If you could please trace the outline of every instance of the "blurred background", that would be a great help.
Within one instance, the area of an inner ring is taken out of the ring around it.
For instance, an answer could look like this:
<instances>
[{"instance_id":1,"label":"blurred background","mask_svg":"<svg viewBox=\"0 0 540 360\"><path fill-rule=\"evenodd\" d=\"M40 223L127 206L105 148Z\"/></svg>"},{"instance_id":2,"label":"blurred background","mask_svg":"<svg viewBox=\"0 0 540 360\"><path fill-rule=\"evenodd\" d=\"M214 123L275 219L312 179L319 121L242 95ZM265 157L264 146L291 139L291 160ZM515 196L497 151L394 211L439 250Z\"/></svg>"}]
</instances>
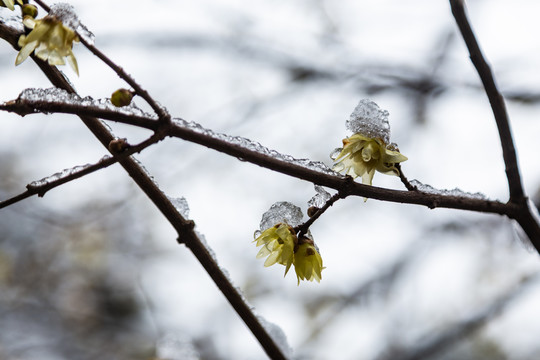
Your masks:
<instances>
[{"instance_id":1,"label":"blurred background","mask_svg":"<svg viewBox=\"0 0 540 360\"><path fill-rule=\"evenodd\" d=\"M507 201L508 193L498 135L489 104L453 20L448 1L259 0L247 2L227 0L124 2L71 0L83 23L96 35L95 44L133 77L176 117L197 122L215 131L246 137L285 154L332 164L329 155L348 134L344 124L360 99L369 98L390 112L391 139L410 160L401 165L406 176L438 188L481 192L491 199ZM519 228L505 217L351 198L337 202L310 228L326 265L321 283L297 283L293 273L283 279L283 266L264 268L252 240L262 215L274 202L289 201L305 210L315 191L312 184L282 175L178 139L167 139L137 156L169 196L187 198L191 217L221 264L258 314L282 329L296 359L534 359L538 357L540 325L539 255L520 240ZM114 166L50 191L42 198L33 197L0 211L0 359L265 359L265 353L188 249L176 243L175 232L120 167ZM536 1L468 1L470 19L507 102L526 192L539 204L540 168L537 158L540 129L540 60L538 6ZM24 191L26 184L75 165L97 162L106 152L78 119L67 115L31 115L23 117L0 112L0 196L2 200ZM124 83L79 44L74 47L81 74L78 78L68 66L61 67L83 97L106 98ZM16 53L6 42L0 42L0 101L14 100L25 87L51 87L32 60L14 67ZM134 143L150 135L145 131L110 123L116 135ZM373 185L404 190L398 178L376 174ZM0 18L11 16L10 11L0 7Z\"/></svg>"}]
</instances>

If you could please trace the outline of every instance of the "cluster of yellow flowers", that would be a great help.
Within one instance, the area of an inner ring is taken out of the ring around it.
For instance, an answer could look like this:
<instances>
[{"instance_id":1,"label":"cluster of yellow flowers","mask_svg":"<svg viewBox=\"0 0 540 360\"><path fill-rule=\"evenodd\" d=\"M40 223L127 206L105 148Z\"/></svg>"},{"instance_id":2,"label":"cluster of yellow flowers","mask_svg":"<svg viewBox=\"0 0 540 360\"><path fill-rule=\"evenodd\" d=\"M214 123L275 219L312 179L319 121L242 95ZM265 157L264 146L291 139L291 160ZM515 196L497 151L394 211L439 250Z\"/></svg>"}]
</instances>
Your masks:
<instances>
[{"instance_id":1,"label":"cluster of yellow flowers","mask_svg":"<svg viewBox=\"0 0 540 360\"><path fill-rule=\"evenodd\" d=\"M315 281L319 282L322 278L323 263L320 255L312 240L306 237L298 238L293 228L285 223L280 223L265 230L254 240L257 246L262 246L256 258L268 256L264 264L267 267L277 263L285 266L285 276L292 265L294 265L299 285L301 280Z\"/></svg>"},{"instance_id":2,"label":"cluster of yellow flowers","mask_svg":"<svg viewBox=\"0 0 540 360\"><path fill-rule=\"evenodd\" d=\"M362 183L372 185L372 180L376 170L384 174L394 175L399 176L399 172L394 165L408 159L397 150L389 148L381 138L370 138L361 134L357 133L348 138L343 139L343 148L336 158L334 168L335 171L343 171L354 178L358 177L362 177Z\"/></svg>"},{"instance_id":3,"label":"cluster of yellow flowers","mask_svg":"<svg viewBox=\"0 0 540 360\"><path fill-rule=\"evenodd\" d=\"M22 9L24 26L32 31L27 35L22 35L19 39L18 44L21 48L16 58L15 64L18 65L25 61L33 51L38 58L48 62L51 65L65 65L64 57L78 76L79 73L77 61L72 51L73 43L80 41L74 30L64 24L60 18L51 13L41 19L36 20L37 13L37 9L34 5L24 4L19 0L16 0ZM14 10L14 0L2 0L5 7Z\"/></svg>"}]
</instances>

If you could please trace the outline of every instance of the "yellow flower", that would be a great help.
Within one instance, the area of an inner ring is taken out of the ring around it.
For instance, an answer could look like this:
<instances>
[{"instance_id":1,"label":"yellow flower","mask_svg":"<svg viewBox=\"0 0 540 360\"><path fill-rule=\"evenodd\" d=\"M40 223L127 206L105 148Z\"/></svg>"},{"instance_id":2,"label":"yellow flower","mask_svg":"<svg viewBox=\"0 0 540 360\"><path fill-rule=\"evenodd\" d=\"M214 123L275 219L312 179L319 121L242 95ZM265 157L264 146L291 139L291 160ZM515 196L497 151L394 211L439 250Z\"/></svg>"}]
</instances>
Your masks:
<instances>
[{"instance_id":1,"label":"yellow flower","mask_svg":"<svg viewBox=\"0 0 540 360\"><path fill-rule=\"evenodd\" d=\"M0 5L0 6L9 8L10 10L14 10L14 1L12 0L3 0L3 5Z\"/></svg>"},{"instance_id":2,"label":"yellow flower","mask_svg":"<svg viewBox=\"0 0 540 360\"><path fill-rule=\"evenodd\" d=\"M299 245L294 255L294 260L295 270L299 285L301 280L307 280L312 281L315 279L318 283L322 278L322 274L323 266L322 259L318 251L309 239L304 239L307 241Z\"/></svg>"},{"instance_id":3,"label":"yellow flower","mask_svg":"<svg viewBox=\"0 0 540 360\"><path fill-rule=\"evenodd\" d=\"M267 267L277 263L285 266L285 276L293 263L294 265L299 285L301 280L313 281L314 279L320 282L323 268L322 259L312 240L306 237L302 237L299 241L293 228L285 223L280 223L262 232L255 240L258 246L262 246L256 258L268 256L264 264Z\"/></svg>"},{"instance_id":4,"label":"yellow flower","mask_svg":"<svg viewBox=\"0 0 540 360\"><path fill-rule=\"evenodd\" d=\"M375 171L378 171L385 174L399 176L399 172L394 165L408 159L398 151L391 149L379 138L370 138L358 133L350 137L343 140L344 147L335 159L336 162L333 168L336 171L343 171L347 174L355 178L359 176L362 177L362 183L372 185L372 181Z\"/></svg>"},{"instance_id":5,"label":"yellow flower","mask_svg":"<svg viewBox=\"0 0 540 360\"><path fill-rule=\"evenodd\" d=\"M49 15L39 20L35 20L30 17L25 17L24 24L28 27L34 29L27 35L22 35L19 39L19 45L21 49L16 59L16 65L22 63L35 49L35 55L42 60L47 61L51 65L65 65L64 57L66 57L69 64L78 75L78 67L76 59L72 51L73 43L79 41L78 37L74 31L65 25L57 18Z\"/></svg>"},{"instance_id":6,"label":"yellow flower","mask_svg":"<svg viewBox=\"0 0 540 360\"><path fill-rule=\"evenodd\" d=\"M278 263L286 266L285 273L284 275L286 275L294 260L294 249L297 242L297 238L293 228L284 223L280 223L265 230L255 239L257 247L263 245L256 257L259 258L268 256L264 264L265 267Z\"/></svg>"}]
</instances>

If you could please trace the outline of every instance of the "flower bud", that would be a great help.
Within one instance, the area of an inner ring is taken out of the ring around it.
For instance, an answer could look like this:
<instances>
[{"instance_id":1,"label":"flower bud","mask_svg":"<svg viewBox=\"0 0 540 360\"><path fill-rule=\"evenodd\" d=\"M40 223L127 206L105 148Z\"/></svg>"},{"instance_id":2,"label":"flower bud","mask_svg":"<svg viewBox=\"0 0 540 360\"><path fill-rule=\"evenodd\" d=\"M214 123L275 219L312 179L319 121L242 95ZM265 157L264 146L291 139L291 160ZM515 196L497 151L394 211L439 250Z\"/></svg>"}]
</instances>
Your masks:
<instances>
[{"instance_id":1,"label":"flower bud","mask_svg":"<svg viewBox=\"0 0 540 360\"><path fill-rule=\"evenodd\" d=\"M117 90L111 95L111 99L110 100L113 105L117 107L121 107L126 106L130 104L135 93L123 88Z\"/></svg>"},{"instance_id":2,"label":"flower bud","mask_svg":"<svg viewBox=\"0 0 540 360\"><path fill-rule=\"evenodd\" d=\"M118 139L111 140L108 146L109 151L114 154L120 153L132 146L128 143L126 138L116 138Z\"/></svg>"},{"instance_id":3,"label":"flower bud","mask_svg":"<svg viewBox=\"0 0 540 360\"><path fill-rule=\"evenodd\" d=\"M38 14L38 10L36 6L29 4L24 4L22 7L22 11L23 17L25 16L29 16L35 19Z\"/></svg>"}]
</instances>

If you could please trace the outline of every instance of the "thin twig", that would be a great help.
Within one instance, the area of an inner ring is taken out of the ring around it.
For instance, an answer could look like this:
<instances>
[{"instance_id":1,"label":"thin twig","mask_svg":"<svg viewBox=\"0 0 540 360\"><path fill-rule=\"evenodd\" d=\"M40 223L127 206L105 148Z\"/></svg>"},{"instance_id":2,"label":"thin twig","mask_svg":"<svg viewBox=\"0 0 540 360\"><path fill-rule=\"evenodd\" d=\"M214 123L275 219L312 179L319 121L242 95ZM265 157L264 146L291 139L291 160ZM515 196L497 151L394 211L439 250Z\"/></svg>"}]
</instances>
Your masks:
<instances>
[{"instance_id":1,"label":"thin twig","mask_svg":"<svg viewBox=\"0 0 540 360\"><path fill-rule=\"evenodd\" d=\"M399 176L401 181L409 191L414 191L418 190L416 186L412 185L404 174L400 163L396 163L395 166L397 169L399 173Z\"/></svg>"},{"instance_id":2,"label":"thin twig","mask_svg":"<svg viewBox=\"0 0 540 360\"><path fill-rule=\"evenodd\" d=\"M450 0L451 10L470 54L470 58L477 71L485 89L486 94L489 100L495 119L497 125L502 148L509 188L510 197L510 201L520 201L524 196L524 192L521 180L520 172L512 136L509 119L504 99L498 89L490 67L485 58L481 50L473 31L467 16L463 0Z\"/></svg>"},{"instance_id":3,"label":"thin twig","mask_svg":"<svg viewBox=\"0 0 540 360\"><path fill-rule=\"evenodd\" d=\"M306 234L309 228L324 212L338 200L346 197L347 195L343 192L339 191L328 199L323 206L316 211L307 221L302 224L297 226L294 230L299 237L303 234Z\"/></svg>"},{"instance_id":4,"label":"thin twig","mask_svg":"<svg viewBox=\"0 0 540 360\"><path fill-rule=\"evenodd\" d=\"M82 36L76 32L76 29L73 29L77 34L81 43L96 56L106 64L121 78L125 81L135 90L136 94L142 97L152 108L159 118L161 120L166 122L170 120L170 116L165 109L161 106L150 96L148 92L144 89L121 67L117 65L101 51L92 44L87 41L84 36ZM38 4L46 11L50 12L50 7L41 0L33 0Z\"/></svg>"},{"instance_id":5,"label":"thin twig","mask_svg":"<svg viewBox=\"0 0 540 360\"><path fill-rule=\"evenodd\" d=\"M158 142L164 138L161 134L156 133L146 140L135 146L131 146L122 152L111 157L104 158L96 163L84 167L80 170L74 171L65 176L63 176L53 180L48 180L38 184L40 185L35 185L31 183L27 185L27 190L24 192L13 197L0 202L0 209L4 208L8 206L35 195L42 197L50 190L68 182L69 182L110 166L127 157L133 154L138 153L149 146Z\"/></svg>"}]
</instances>

